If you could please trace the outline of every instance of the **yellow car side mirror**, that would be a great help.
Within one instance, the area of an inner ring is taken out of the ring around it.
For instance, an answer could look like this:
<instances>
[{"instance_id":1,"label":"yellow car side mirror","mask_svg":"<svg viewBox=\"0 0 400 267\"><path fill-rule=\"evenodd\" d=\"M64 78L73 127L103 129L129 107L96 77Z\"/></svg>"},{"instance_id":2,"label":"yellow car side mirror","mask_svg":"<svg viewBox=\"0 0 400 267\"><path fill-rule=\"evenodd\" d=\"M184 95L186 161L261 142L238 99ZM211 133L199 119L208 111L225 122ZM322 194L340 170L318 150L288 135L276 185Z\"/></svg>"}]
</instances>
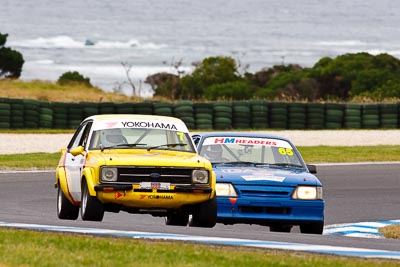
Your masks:
<instances>
[{"instance_id":1,"label":"yellow car side mirror","mask_svg":"<svg viewBox=\"0 0 400 267\"><path fill-rule=\"evenodd\" d=\"M74 148L69 151L73 156L77 156L78 155L83 154L84 150L84 147L83 146L79 146L75 148Z\"/></svg>"}]
</instances>

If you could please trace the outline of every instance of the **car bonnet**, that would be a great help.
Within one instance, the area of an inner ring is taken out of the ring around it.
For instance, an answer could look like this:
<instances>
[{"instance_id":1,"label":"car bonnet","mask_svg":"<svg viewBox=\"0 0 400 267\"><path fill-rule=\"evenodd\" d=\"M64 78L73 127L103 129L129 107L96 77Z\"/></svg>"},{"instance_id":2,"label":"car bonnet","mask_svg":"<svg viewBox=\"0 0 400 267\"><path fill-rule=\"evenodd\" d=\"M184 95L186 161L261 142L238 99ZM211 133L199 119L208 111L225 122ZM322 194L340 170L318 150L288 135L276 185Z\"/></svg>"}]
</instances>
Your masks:
<instances>
[{"instance_id":1,"label":"car bonnet","mask_svg":"<svg viewBox=\"0 0 400 267\"><path fill-rule=\"evenodd\" d=\"M113 149L109 150L105 150L104 152L99 152L91 153L91 157L95 157L105 163L103 165L114 166L160 166L193 167L204 167L207 165L208 161L194 153L190 152L151 150L153 151L148 151L143 149L137 150L125 149L119 149L118 153Z\"/></svg>"},{"instance_id":2,"label":"car bonnet","mask_svg":"<svg viewBox=\"0 0 400 267\"><path fill-rule=\"evenodd\" d=\"M233 184L237 184L278 185L284 184L289 186L304 185L321 185L321 184L317 177L310 173L302 169L272 168L264 166L260 167L244 166L234 166L214 165L213 169L216 174L217 182L228 182Z\"/></svg>"}]
</instances>

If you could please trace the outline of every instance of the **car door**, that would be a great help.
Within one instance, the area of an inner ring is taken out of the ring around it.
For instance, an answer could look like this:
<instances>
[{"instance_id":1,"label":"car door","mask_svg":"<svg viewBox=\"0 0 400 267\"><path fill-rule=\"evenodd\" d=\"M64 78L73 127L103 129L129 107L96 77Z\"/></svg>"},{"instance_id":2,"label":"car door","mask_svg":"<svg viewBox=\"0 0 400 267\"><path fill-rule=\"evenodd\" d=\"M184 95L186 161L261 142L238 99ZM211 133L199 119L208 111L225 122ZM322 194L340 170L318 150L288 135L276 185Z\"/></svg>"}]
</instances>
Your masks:
<instances>
[{"instance_id":1,"label":"car door","mask_svg":"<svg viewBox=\"0 0 400 267\"><path fill-rule=\"evenodd\" d=\"M80 202L81 196L81 180L82 170L85 163L86 153L84 148L83 154L73 155L70 151L80 146L84 147L86 146L92 122L88 122L81 125L77 130L70 142L67 148L65 163L66 177L69 191L72 197L75 202Z\"/></svg>"}]
</instances>

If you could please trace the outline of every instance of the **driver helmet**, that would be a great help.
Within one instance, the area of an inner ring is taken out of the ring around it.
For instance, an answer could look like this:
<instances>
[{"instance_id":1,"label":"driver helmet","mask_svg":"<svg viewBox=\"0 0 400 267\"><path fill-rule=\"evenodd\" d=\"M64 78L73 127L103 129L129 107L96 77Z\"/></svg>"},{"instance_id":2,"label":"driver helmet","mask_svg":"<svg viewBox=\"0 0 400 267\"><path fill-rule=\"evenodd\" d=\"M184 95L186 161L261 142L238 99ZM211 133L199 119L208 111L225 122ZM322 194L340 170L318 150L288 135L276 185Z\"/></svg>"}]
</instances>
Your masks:
<instances>
[{"instance_id":1,"label":"driver helmet","mask_svg":"<svg viewBox=\"0 0 400 267\"><path fill-rule=\"evenodd\" d=\"M222 159L222 149L221 145L208 145L205 149L203 154L205 158L206 158L211 161L221 161Z\"/></svg>"},{"instance_id":2,"label":"driver helmet","mask_svg":"<svg viewBox=\"0 0 400 267\"><path fill-rule=\"evenodd\" d=\"M112 146L126 143L126 140L121 131L121 129L117 128L113 128L115 129L108 129L101 131L101 144L106 147L108 146Z\"/></svg>"}]
</instances>

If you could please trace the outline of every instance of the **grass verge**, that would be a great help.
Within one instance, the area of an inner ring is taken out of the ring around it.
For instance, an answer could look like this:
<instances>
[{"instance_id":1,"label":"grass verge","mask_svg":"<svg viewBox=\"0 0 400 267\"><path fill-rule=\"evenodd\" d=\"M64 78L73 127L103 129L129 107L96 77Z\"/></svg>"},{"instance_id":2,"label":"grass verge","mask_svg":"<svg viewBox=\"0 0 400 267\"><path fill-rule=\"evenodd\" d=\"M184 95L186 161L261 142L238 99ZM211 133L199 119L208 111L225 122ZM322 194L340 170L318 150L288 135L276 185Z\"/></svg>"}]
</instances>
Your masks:
<instances>
[{"instance_id":1,"label":"grass verge","mask_svg":"<svg viewBox=\"0 0 400 267\"><path fill-rule=\"evenodd\" d=\"M326 163L360 162L375 162L396 161L400 161L400 146L381 145L377 146L356 146L352 147L344 146L311 146L297 147L302 155L304 160L308 163L321 163L328 162Z\"/></svg>"},{"instance_id":2,"label":"grass verge","mask_svg":"<svg viewBox=\"0 0 400 267\"><path fill-rule=\"evenodd\" d=\"M389 260L367 259L353 258L305 253L258 249L239 247L209 246L191 243L177 242L166 242L137 240L125 238L111 238L53 233L48 233L0 228L0 265L17 266L140 266L171 266L175 267L188 266L208 267L213 266L312 266L395 266L398 262Z\"/></svg>"},{"instance_id":3,"label":"grass verge","mask_svg":"<svg viewBox=\"0 0 400 267\"><path fill-rule=\"evenodd\" d=\"M49 81L38 81L40 80L25 82L27 81L8 79L0 80L0 97L6 98L29 99L36 99L42 101L51 101L74 102L84 101L93 102L131 102L138 101L139 99L121 94L105 92L99 88L86 86L81 84L72 84L63 86Z\"/></svg>"},{"instance_id":4,"label":"grass verge","mask_svg":"<svg viewBox=\"0 0 400 267\"><path fill-rule=\"evenodd\" d=\"M67 266L103 266L116 265L165 266L248 266L252 264L259 266L349 266L394 266L393 261L386 261L364 260L299 253L278 252L270 250L264 251L241 248L219 247L213 248L193 244L175 243L159 243L107 238L77 237L73 236L0 229L0 264L35 266L59 266L61 260ZM305 161L311 163L329 162L400 161L400 146L346 147L315 146L317 147L298 147ZM37 153L0 155L0 169L54 169L60 159L60 153ZM400 239L400 225L384 227L378 230L386 237Z\"/></svg>"},{"instance_id":5,"label":"grass verge","mask_svg":"<svg viewBox=\"0 0 400 267\"><path fill-rule=\"evenodd\" d=\"M368 162L400 161L400 146L386 146L356 147L346 147L318 146L310 147L297 147L307 163L319 163ZM60 158L60 152L55 153L39 153L17 154L12 154L0 155L0 170L13 169L55 169Z\"/></svg>"},{"instance_id":6,"label":"grass verge","mask_svg":"<svg viewBox=\"0 0 400 267\"><path fill-rule=\"evenodd\" d=\"M38 153L18 154L14 154L0 155L0 170L17 169L55 169L60 159L61 154L59 152L55 153Z\"/></svg>"},{"instance_id":7,"label":"grass verge","mask_svg":"<svg viewBox=\"0 0 400 267\"><path fill-rule=\"evenodd\" d=\"M390 225L378 229L378 231L382 234L387 238L400 239L400 225Z\"/></svg>"}]
</instances>

